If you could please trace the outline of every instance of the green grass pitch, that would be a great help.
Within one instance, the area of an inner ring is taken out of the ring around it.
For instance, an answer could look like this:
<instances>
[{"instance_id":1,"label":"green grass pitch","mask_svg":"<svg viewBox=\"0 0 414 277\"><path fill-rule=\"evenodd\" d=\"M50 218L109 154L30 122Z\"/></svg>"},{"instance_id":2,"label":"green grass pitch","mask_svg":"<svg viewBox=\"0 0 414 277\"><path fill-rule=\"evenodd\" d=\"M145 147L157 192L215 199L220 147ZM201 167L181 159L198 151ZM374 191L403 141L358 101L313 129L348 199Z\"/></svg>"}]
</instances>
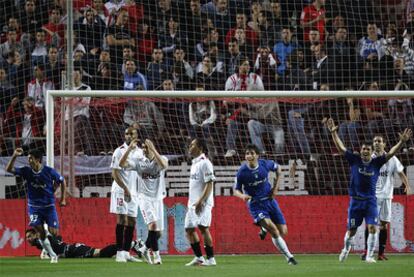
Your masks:
<instances>
[{"instance_id":1,"label":"green grass pitch","mask_svg":"<svg viewBox=\"0 0 414 277\"><path fill-rule=\"evenodd\" d=\"M142 263L131 263L123 264L117 263L112 259L60 259L58 264L51 264L46 260L41 260L37 257L23 258L0 258L0 275L5 277L16 276L32 277L37 276L47 277L74 276L85 276L89 277L100 276L151 276L155 277L168 276L190 277L217 276L235 276L239 277L246 276L252 277L279 276L302 276L333 277L346 276L355 277L360 276L364 277L373 276L377 277L384 276L397 277L414 276L414 255L389 255L390 260L374 264L367 264L361 261L357 255L351 255L345 263L338 263L338 255L296 255L299 265L295 266L287 265L283 257L268 255L255 255L251 256L216 256L218 265L214 267L184 267L185 263L192 259L188 256L164 256L162 265L150 265Z\"/></svg>"}]
</instances>

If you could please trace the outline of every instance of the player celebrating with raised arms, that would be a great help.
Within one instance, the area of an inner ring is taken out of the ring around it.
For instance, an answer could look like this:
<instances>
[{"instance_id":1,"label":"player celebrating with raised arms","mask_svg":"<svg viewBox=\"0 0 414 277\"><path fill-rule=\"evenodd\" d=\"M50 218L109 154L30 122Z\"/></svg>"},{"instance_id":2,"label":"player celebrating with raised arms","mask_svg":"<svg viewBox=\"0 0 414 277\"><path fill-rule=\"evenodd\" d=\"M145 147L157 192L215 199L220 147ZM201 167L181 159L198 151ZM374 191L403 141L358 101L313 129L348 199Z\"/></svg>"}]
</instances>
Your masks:
<instances>
[{"instance_id":1,"label":"player celebrating with raised arms","mask_svg":"<svg viewBox=\"0 0 414 277\"><path fill-rule=\"evenodd\" d=\"M249 211L254 220L254 222L262 227L271 234L273 243L277 248L285 257L289 264L294 265L298 265L294 257L290 252L286 243L282 237L287 234L287 228L285 219L274 197L277 191L278 179L273 189L268 179L269 172L273 171L277 173L277 178L280 178L281 171L279 166L275 161L259 159L259 150L257 146L253 144L247 144L245 151L245 155L246 163L242 164L237 173L236 178L236 183L234 191L234 195L248 202Z\"/></svg>"},{"instance_id":2,"label":"player celebrating with raised arms","mask_svg":"<svg viewBox=\"0 0 414 277\"><path fill-rule=\"evenodd\" d=\"M124 144L117 148L114 152L111 163L113 182L111 192L110 212L117 215L116 236L116 243L117 247L116 262L125 262L130 261L135 262L139 262L139 260L130 255L129 250L130 250L138 212L137 188L137 173L133 171L128 171L121 168L119 163L121 158L128 148L132 140L136 140L138 137L138 133L136 129L129 126L125 131L125 140ZM137 158L142 157L143 153L141 149L135 146L133 151L130 151L130 157Z\"/></svg>"},{"instance_id":3,"label":"player celebrating with raised arms","mask_svg":"<svg viewBox=\"0 0 414 277\"><path fill-rule=\"evenodd\" d=\"M412 130L406 128L401 135L398 143L390 149L390 151L374 158L372 157L373 151L372 143L368 142L362 144L359 154L355 154L346 148L340 138L337 132L338 128L330 117L327 122L327 128L331 133L335 144L338 150L344 153L345 157L350 165L351 169L351 174L349 192L351 198L348 211L348 222L347 231L344 238L344 247L341 252L339 257L339 261L343 262L347 257L351 248L353 239L356 233L357 229L362 223L364 219L368 227L369 233L367 241L367 251L366 262L371 263L376 263L373 257L376 235L376 226L378 223L378 215L376 199L376 185L380 172L380 168L390 159L391 159L404 143L408 141L412 135Z\"/></svg>"},{"instance_id":4,"label":"player celebrating with raised arms","mask_svg":"<svg viewBox=\"0 0 414 277\"><path fill-rule=\"evenodd\" d=\"M60 185L61 189L61 195L60 205L65 207L66 203L65 197L66 193L66 186L64 178L54 169L42 164L42 152L35 149L29 151L28 160L30 166L14 167L15 162L17 157L23 155L23 149L17 148L14 152L12 157L6 167L6 171L13 174L21 177L25 180L27 188L28 204L28 210L30 221L29 225L38 233L40 239L39 242L47 252L51 258L51 263L58 263L58 257L52 248L44 227L45 222L47 224L51 233L57 235L59 226L55 203L55 186Z\"/></svg>"},{"instance_id":5,"label":"player celebrating with raised arms","mask_svg":"<svg viewBox=\"0 0 414 277\"><path fill-rule=\"evenodd\" d=\"M166 196L165 181L165 171L168 166L168 160L165 156L161 156L156 149L152 141L146 139L142 147L144 153L143 157L136 159L128 158L130 152L134 150L138 142L137 140L133 140L130 144L127 150L123 155L120 161L120 166L128 170L134 170L138 172L138 201L142 216L148 228L148 236L144 245L137 250L149 264L163 264L159 252L158 241L164 228L164 212L163 200ZM149 249L153 251L154 260L152 261L150 256Z\"/></svg>"},{"instance_id":6,"label":"player celebrating with raised arms","mask_svg":"<svg viewBox=\"0 0 414 277\"><path fill-rule=\"evenodd\" d=\"M210 160L206 157L207 147L204 140L200 138L196 138L189 144L189 153L193 159L190 171L189 193L189 197L184 225L187 237L191 245L191 247L195 256L186 266L202 265L205 266L215 266L216 262L214 255L212 237L209 228L211 224L212 216L212 209L214 205L213 190L213 186L215 179L213 166ZM199 237L196 231L196 227L199 229L203 237L207 259L204 259L201 250Z\"/></svg>"},{"instance_id":7,"label":"player celebrating with raised arms","mask_svg":"<svg viewBox=\"0 0 414 277\"><path fill-rule=\"evenodd\" d=\"M388 259L384 254L387 238L387 227L391 219L391 211L395 176L397 173L405 187L405 192L410 195L410 189L408 177L404 173L404 167L396 156L393 156L388 162L381 167L379 176L376 185L376 189L377 207L379 215L380 224L379 237L379 241L378 260L386 260ZM386 144L382 136L375 136L373 142L374 152L373 157L380 156L386 154L385 149ZM365 241L367 241L369 235L368 228L365 229ZM366 252L362 257L364 261L366 258ZM365 250L367 250L367 243L365 243Z\"/></svg>"}]
</instances>

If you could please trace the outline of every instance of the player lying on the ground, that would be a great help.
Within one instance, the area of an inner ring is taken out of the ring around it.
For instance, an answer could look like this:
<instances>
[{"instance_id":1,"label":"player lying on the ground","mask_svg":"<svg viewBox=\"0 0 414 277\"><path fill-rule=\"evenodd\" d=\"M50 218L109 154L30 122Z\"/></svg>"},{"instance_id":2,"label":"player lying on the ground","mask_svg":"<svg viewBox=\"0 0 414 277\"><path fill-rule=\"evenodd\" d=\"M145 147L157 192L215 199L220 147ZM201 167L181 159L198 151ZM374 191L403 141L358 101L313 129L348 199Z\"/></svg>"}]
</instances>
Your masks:
<instances>
[{"instance_id":1,"label":"player lying on the ground","mask_svg":"<svg viewBox=\"0 0 414 277\"><path fill-rule=\"evenodd\" d=\"M103 248L94 248L81 243L72 243L72 244L64 242L60 236L54 236L49 234L48 237L52 248L56 255L62 258L110 258L116 255L117 251L117 247L116 244L112 244L108 245ZM38 233L33 229L28 229L25 233L26 241L32 246L36 247L41 250L43 249L40 243L40 237ZM142 241L133 241L131 249L136 252L138 248L142 246ZM44 253L42 253L41 258L50 258Z\"/></svg>"}]
</instances>

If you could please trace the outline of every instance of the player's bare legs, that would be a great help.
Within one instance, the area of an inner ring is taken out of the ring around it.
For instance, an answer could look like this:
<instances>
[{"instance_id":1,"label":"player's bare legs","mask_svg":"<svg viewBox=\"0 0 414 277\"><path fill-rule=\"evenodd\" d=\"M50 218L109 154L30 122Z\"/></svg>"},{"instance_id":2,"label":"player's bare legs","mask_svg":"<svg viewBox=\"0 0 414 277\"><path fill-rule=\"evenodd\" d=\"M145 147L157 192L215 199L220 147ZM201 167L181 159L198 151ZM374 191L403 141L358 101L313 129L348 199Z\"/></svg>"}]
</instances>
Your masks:
<instances>
[{"instance_id":1,"label":"player's bare legs","mask_svg":"<svg viewBox=\"0 0 414 277\"><path fill-rule=\"evenodd\" d=\"M37 233L38 233L40 238L40 242L43 248L44 249L45 249L51 258L51 263L56 263L58 262L58 258L56 254L53 250L49 240L46 235L46 232L43 225L36 225L38 226L33 226L33 227Z\"/></svg>"},{"instance_id":2,"label":"player's bare legs","mask_svg":"<svg viewBox=\"0 0 414 277\"><path fill-rule=\"evenodd\" d=\"M199 225L198 227L203 237L204 245L205 250L207 258L207 263L208 261L209 265L216 265L216 262L214 256L213 246L213 242L212 237L210 232L209 227L207 227Z\"/></svg>"},{"instance_id":3,"label":"player's bare legs","mask_svg":"<svg viewBox=\"0 0 414 277\"><path fill-rule=\"evenodd\" d=\"M357 229L351 229L347 231L344 238L344 247L341 252L338 260L342 262L346 260L351 249L353 242L353 237L355 236Z\"/></svg>"},{"instance_id":4,"label":"player's bare legs","mask_svg":"<svg viewBox=\"0 0 414 277\"><path fill-rule=\"evenodd\" d=\"M290 252L288 248L286 243L282 237L282 233L283 234L287 233L287 228L285 224L279 224L279 227L274 224L269 218L264 218L266 219L262 219L259 223L263 228L265 228L272 237L272 241L273 243L276 247L285 257L289 264L291 264L296 265L297 263L293 256Z\"/></svg>"}]
</instances>

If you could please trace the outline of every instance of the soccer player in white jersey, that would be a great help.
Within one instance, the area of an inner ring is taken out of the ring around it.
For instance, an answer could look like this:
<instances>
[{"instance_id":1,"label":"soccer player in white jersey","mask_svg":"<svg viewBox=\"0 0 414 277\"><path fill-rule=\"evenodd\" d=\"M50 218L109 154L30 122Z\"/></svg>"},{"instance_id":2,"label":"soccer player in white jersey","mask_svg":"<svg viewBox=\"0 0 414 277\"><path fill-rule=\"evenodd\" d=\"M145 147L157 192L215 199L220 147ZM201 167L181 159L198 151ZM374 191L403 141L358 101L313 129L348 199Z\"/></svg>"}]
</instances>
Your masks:
<instances>
[{"instance_id":1,"label":"soccer player in white jersey","mask_svg":"<svg viewBox=\"0 0 414 277\"><path fill-rule=\"evenodd\" d=\"M139 177L138 180L138 201L142 216L148 228L148 236L144 245L137 250L145 259L150 264L163 264L159 253L158 240L164 227L163 200L166 196L165 181L165 171L168 166L168 158L160 155L151 140L146 139L142 147L144 156L139 158L132 158L128 159L129 154L136 149L137 140L133 140L130 144L127 150L123 155L120 161L120 166L128 170L133 170L137 172ZM153 251L154 260L152 261L150 256L149 249Z\"/></svg>"},{"instance_id":2,"label":"soccer player in white jersey","mask_svg":"<svg viewBox=\"0 0 414 277\"><path fill-rule=\"evenodd\" d=\"M409 181L403 170L405 169L397 157L393 156L390 160L380 168L380 174L376 184L376 189L377 207L379 215L380 225L378 260L389 260L384 254L388 234L387 229L388 225L391 220L391 212L395 174L397 173L405 187L405 191L408 195L410 191ZM385 148L386 144L382 136L375 136L373 142L374 150L373 157L385 154ZM365 242L367 241L368 235L368 231L366 228L365 233ZM366 258L366 251L362 258L364 261ZM365 243L365 249L367 249L367 243Z\"/></svg>"},{"instance_id":3,"label":"soccer player in white jersey","mask_svg":"<svg viewBox=\"0 0 414 277\"><path fill-rule=\"evenodd\" d=\"M212 218L212 209L214 205L213 192L213 186L215 179L212 162L205 155L207 148L205 143L201 138L196 138L189 144L189 153L193 159L190 172L189 191L189 197L186 216L185 217L185 228L187 237L190 243L195 256L186 266L200 265L209 266L215 266L216 262L214 255L212 238L209 229ZM200 241L195 228L198 228L203 237L207 259L203 257L200 246Z\"/></svg>"},{"instance_id":4,"label":"soccer player in white jersey","mask_svg":"<svg viewBox=\"0 0 414 277\"><path fill-rule=\"evenodd\" d=\"M140 261L130 255L129 251L130 249L138 211L137 192L137 173L134 171L123 170L119 164L121 158L128 148L128 146L133 139L137 139L138 133L135 128L130 127L125 130L125 140L124 144L116 149L113 155L111 164L113 181L111 192L110 212L117 215L116 236L117 253L116 258L116 262ZM138 158L143 155L142 149L136 147L129 156Z\"/></svg>"}]
</instances>

